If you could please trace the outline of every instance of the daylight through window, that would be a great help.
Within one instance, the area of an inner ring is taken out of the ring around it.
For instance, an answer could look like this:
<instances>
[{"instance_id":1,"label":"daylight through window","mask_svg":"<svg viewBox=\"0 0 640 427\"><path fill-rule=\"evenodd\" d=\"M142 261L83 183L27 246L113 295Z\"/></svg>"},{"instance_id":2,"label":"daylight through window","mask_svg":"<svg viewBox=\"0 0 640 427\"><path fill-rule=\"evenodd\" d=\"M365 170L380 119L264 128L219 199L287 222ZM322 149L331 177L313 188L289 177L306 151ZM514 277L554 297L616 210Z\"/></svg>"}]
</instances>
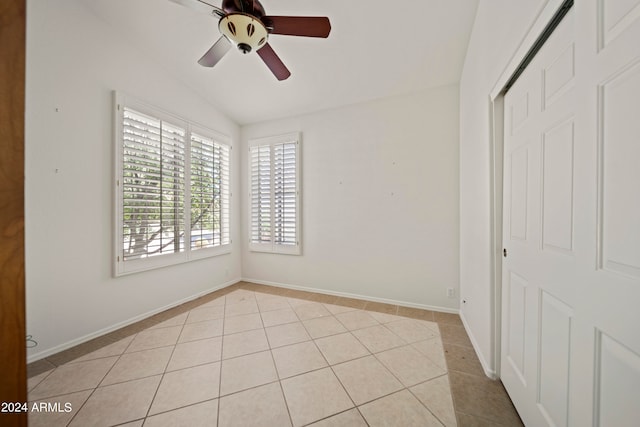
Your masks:
<instances>
[{"instance_id":1,"label":"daylight through window","mask_svg":"<svg viewBox=\"0 0 640 427\"><path fill-rule=\"evenodd\" d=\"M229 251L230 240L229 181L230 146L227 138L179 119L140 105L118 105L119 121L117 189L118 211L116 273L121 274L168 265Z\"/></svg>"},{"instance_id":2,"label":"daylight through window","mask_svg":"<svg viewBox=\"0 0 640 427\"><path fill-rule=\"evenodd\" d=\"M301 249L300 240L300 196L299 165L300 137L299 133L285 135L249 141L250 149L250 204L251 208L250 223L250 249L256 251L296 254L300 254Z\"/></svg>"}]
</instances>

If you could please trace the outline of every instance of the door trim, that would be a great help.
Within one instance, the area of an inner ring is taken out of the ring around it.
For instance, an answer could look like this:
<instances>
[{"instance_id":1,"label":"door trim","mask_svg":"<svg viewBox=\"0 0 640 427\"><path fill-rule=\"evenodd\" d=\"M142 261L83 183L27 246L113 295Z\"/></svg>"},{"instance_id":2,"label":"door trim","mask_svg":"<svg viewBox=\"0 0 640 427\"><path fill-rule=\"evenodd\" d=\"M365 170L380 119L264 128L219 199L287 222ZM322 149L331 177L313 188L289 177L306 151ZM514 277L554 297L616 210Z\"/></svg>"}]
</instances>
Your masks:
<instances>
[{"instance_id":1,"label":"door trim","mask_svg":"<svg viewBox=\"0 0 640 427\"><path fill-rule=\"evenodd\" d=\"M512 84L514 76L521 71L523 65L529 57L539 49L540 42L547 38L549 30L560 15L566 14L565 7L574 0L548 0L541 9L519 46L497 80L489 96L490 184L490 274L491 290L490 294L491 328L491 352L490 361L492 369L485 369L493 379L500 378L501 350L502 263L502 248L503 170L504 128L504 95L508 84Z\"/></svg>"},{"instance_id":2,"label":"door trim","mask_svg":"<svg viewBox=\"0 0 640 427\"><path fill-rule=\"evenodd\" d=\"M0 66L0 91L3 95L0 101L0 150L4 153L0 157L0 231L2 238L0 251L0 331L0 402L27 403L25 320L25 257L24 226L24 150L25 74L26 0L16 0L4 5L0 10L0 17L3 24L0 28L0 57L7 58ZM3 426L27 426L27 412L1 414Z\"/></svg>"}]
</instances>

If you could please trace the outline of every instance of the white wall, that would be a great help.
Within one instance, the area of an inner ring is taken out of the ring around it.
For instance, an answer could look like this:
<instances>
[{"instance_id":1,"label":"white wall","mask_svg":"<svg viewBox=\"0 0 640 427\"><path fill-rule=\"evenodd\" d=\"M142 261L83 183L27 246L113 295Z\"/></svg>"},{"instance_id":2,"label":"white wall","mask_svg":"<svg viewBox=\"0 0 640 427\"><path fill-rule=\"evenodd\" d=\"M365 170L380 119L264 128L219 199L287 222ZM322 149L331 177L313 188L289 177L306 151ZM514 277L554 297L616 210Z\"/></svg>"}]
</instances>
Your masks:
<instances>
[{"instance_id":1,"label":"white wall","mask_svg":"<svg viewBox=\"0 0 640 427\"><path fill-rule=\"evenodd\" d=\"M397 97L281 120L246 126L242 128L243 178L246 173L247 140L294 131L302 131L302 256L279 255L250 252L247 248L247 181L243 185L243 277L249 280L315 289L328 293L357 295L368 299L397 302L401 304L455 310L459 307L457 298L447 298L446 290L449 286L458 292L459 219L458 166L458 88L455 84L407 96Z\"/></svg>"},{"instance_id":2,"label":"white wall","mask_svg":"<svg viewBox=\"0 0 640 427\"><path fill-rule=\"evenodd\" d=\"M112 278L113 192L112 90L120 90L156 106L225 133L238 141L239 127L203 101L197 94L180 84L105 24L90 13L81 2L73 0L29 0L27 14L26 182L26 258L27 332L40 344L29 351L29 359L33 360L62 349L86 337L197 294L217 288L240 278L239 223L236 216L232 216L233 254L119 278ZM239 176L237 172L232 175L232 191L238 186ZM239 197L232 201L232 212L239 212ZM238 155L232 155L232 164L238 172Z\"/></svg>"},{"instance_id":3,"label":"white wall","mask_svg":"<svg viewBox=\"0 0 640 427\"><path fill-rule=\"evenodd\" d=\"M497 81L547 0L480 0L460 83L460 276L461 298L467 301L459 307L467 329L487 373L491 375L495 373L491 316L492 312L491 254L490 157L491 153L490 136L489 95Z\"/></svg>"}]
</instances>

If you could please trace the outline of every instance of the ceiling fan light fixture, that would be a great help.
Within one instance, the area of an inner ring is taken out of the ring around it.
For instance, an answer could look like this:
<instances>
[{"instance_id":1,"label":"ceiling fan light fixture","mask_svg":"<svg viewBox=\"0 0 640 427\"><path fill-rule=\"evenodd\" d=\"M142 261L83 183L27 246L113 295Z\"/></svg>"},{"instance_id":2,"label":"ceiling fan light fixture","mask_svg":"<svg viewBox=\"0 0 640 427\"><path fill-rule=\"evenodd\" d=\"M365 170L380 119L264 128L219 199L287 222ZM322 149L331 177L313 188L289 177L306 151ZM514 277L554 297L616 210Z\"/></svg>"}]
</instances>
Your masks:
<instances>
[{"instance_id":1,"label":"ceiling fan light fixture","mask_svg":"<svg viewBox=\"0 0 640 427\"><path fill-rule=\"evenodd\" d=\"M234 13L224 16L219 22L219 29L221 33L237 46L239 50L245 54L260 49L266 42L268 38L268 31L262 22L251 15L240 13Z\"/></svg>"}]
</instances>

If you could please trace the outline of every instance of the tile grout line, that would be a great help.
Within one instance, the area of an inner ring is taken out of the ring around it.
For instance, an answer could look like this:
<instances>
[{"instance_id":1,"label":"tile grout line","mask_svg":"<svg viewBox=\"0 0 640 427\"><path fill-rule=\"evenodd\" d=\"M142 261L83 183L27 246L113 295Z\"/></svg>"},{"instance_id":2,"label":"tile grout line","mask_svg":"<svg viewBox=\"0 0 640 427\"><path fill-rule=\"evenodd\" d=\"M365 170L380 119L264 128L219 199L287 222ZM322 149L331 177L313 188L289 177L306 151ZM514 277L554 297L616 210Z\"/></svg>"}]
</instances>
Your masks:
<instances>
[{"instance_id":1,"label":"tile grout line","mask_svg":"<svg viewBox=\"0 0 640 427\"><path fill-rule=\"evenodd\" d=\"M94 394L109 373L117 363L126 351L133 341L133 338L131 341L123 351L117 358L112 365L103 376L102 378L92 390L85 400L80 406L80 407L73 415L66 425L67 426L71 425L71 424ZM62 366L67 364L63 364Z\"/></svg>"},{"instance_id":2,"label":"tile grout line","mask_svg":"<svg viewBox=\"0 0 640 427\"><path fill-rule=\"evenodd\" d=\"M238 290L243 290L262 294L271 295L302 300L310 302L317 302L312 299L314 295L325 296L326 294L297 290L285 289L264 285L259 285L248 282L240 281L227 287L213 291L198 298L184 303L178 306L170 308L161 313L157 313L147 318L121 328L94 339L98 339L108 337L112 335L115 341L105 344L97 349L101 348L132 335L136 335L140 332L161 323L166 320L154 319L165 314L174 317L187 313L219 298ZM321 303L356 309L363 310L366 304L376 302L365 300L361 300L345 297L337 297L332 303ZM83 345L87 343L82 343L34 362L32 364L45 361L55 368L68 362L58 365L49 359ZM142 327L142 324L149 321L153 323L150 326L120 338L116 338L119 332ZM396 305L396 315L407 318L413 318L410 316L400 314L401 306ZM359 302L358 306L362 305L362 308L358 308L352 305L353 300ZM413 310L428 311L430 310L414 309L408 307L404 307ZM347 302L349 304L340 304L341 299ZM289 297L285 295L292 294L296 296ZM380 303L383 304L394 306L392 304ZM87 354L95 350L84 353ZM269 288L272 292L267 291Z\"/></svg>"},{"instance_id":3,"label":"tile grout line","mask_svg":"<svg viewBox=\"0 0 640 427\"><path fill-rule=\"evenodd\" d=\"M410 347L417 351L413 345L417 342L424 341L423 339L415 342L408 342L406 341L388 328L384 328L404 342L404 345L394 347L375 353L370 350L360 339L357 335L353 334L354 331L366 329L377 326L383 326L387 325L373 319L377 321L377 325L372 325L357 329L350 330L333 314L327 316L322 316L319 318L332 316L348 330L345 331L355 338L364 348L368 350L369 354L332 365L328 363L324 355L317 346L315 342L316 338L312 338L312 340L316 346L316 347L327 363L338 380L344 388L342 382L333 369L333 366L351 362L355 360L363 359L367 357L372 356L394 377L402 387L400 390L396 390L390 393L383 395L359 405L355 405L355 402L351 401L354 403L354 408L356 408L362 417L366 421L359 408L363 405L371 403L375 401L399 392L406 390L414 396L419 403L440 422L444 425L440 419L412 392L409 386L405 386L403 382L390 371L379 359L376 354L393 349L406 347ZM448 376L448 369L445 369L445 372L441 375L425 380L413 385L412 387L422 384L443 376ZM432 359L418 351L421 356L426 358L440 368ZM319 368L314 370L313 370L290 377L292 378L310 372L314 372L323 368ZM442 343L442 342L439 332L431 339L439 339L440 343ZM371 311L365 309L356 309L360 311L367 312L370 316ZM432 329L425 325L423 326L431 332L435 332ZM345 333L341 331L341 333L330 335L328 336L333 336ZM423 319L417 319L410 318L411 320L420 321ZM306 326L302 320L301 322L306 330ZM351 400L351 396L345 391ZM327 336L319 337L320 338L324 338ZM331 416L323 418L324 419L328 418ZM308 320L314 320L313 319L306 319ZM388 323L394 323L393 322L386 322ZM320 421L317 420L313 422Z\"/></svg>"},{"instance_id":4,"label":"tile grout line","mask_svg":"<svg viewBox=\"0 0 640 427\"><path fill-rule=\"evenodd\" d=\"M363 359L372 356L398 381L400 385L406 389L401 381L383 364L379 360L371 350L362 342L358 336L353 333L355 330L359 330L366 329L370 327L379 326L385 326L374 318L378 324L369 326L362 328L351 330L342 322L334 315L337 321L343 325L347 330L347 332L367 350L370 354L338 363L329 366L347 394L354 404L354 406L358 411L358 412L367 425L369 425L369 423L362 413L360 407L398 392L403 390L398 390L384 395L363 403L357 406L346 389L339 376L335 372L333 367L341 364L348 363L353 361ZM367 313L366 307L360 310ZM393 335L397 336L394 332L389 330ZM398 337L404 342L402 338L398 336ZM321 350L318 348L319 352ZM314 342L315 345L315 339Z\"/></svg>"},{"instance_id":5,"label":"tile grout line","mask_svg":"<svg viewBox=\"0 0 640 427\"><path fill-rule=\"evenodd\" d=\"M100 380L96 386L87 397L80 407L71 418L66 425L69 426L78 415L100 386L100 385L118 362L122 356L126 351L129 347L135 338L135 336L127 345L123 351L118 357L117 359L105 374L101 380ZM137 332L135 335L137 336Z\"/></svg>"},{"instance_id":6,"label":"tile grout line","mask_svg":"<svg viewBox=\"0 0 640 427\"><path fill-rule=\"evenodd\" d=\"M259 304L258 303L258 308L260 315L261 322L263 326L263 331L266 338L269 349L270 356L275 369L277 382L280 389L287 413L291 426L294 426L293 420L287 399L284 390L277 365L273 354L273 350L267 334ZM287 300L285 300L296 316L297 317L295 310L291 306Z\"/></svg>"},{"instance_id":7,"label":"tile grout line","mask_svg":"<svg viewBox=\"0 0 640 427\"><path fill-rule=\"evenodd\" d=\"M300 322L310 338L305 342L312 341L316 349L320 354L324 360L327 366L295 375L284 379L292 378L329 367L336 378L351 401L353 407L321 419L311 422L314 423L351 410L352 409L357 409L361 417L368 423L360 411L359 406L357 406L345 388L344 385L333 369L333 366L329 364L326 358L318 346L316 342L317 339L325 338L348 333L362 345L364 345L360 339L353 332L353 331L345 327L346 331L335 333L314 338L309 331L308 326L303 322L321 318L331 318L337 321L340 325L345 326L343 322L332 312L325 316L312 317L303 321L296 308L313 303L318 304L326 310L325 304L352 308L354 309L349 311L360 311L368 313L372 318L371 313L375 312L420 321L425 319L403 316L397 314L399 310L399 306L395 306L394 313L384 312L386 311L366 310L366 302L364 307L360 309L346 305L337 304L338 301L328 302L317 301L311 298L315 298L315 294L310 294L309 299L305 298L300 298L301 295L295 294L291 298L281 294L273 294L266 292L261 292L251 289L245 289L241 287L230 292L213 299L212 301L225 296L224 308L224 314L222 318L222 328L220 356L220 375L218 383L218 423L219 421L220 414L221 384L222 377L221 373L223 358L224 339L227 334L225 334L224 329L225 323L227 318L226 313L226 305L227 307L226 295L227 295L238 290L244 290L251 293L253 299L258 307L258 313L262 326L261 328L257 328L239 331L229 335L237 334L253 330L262 330L267 342L268 348L270 352L272 362L276 371L276 380L279 384L281 392L286 402L286 397L282 385L282 380L276 366L273 350L276 349L293 345L300 344L295 342L277 347L273 347L266 332L267 327L265 325L260 306L257 302L258 301L257 294L264 294L273 295L274 297L283 298L287 303L290 309L298 320L293 322L286 322L281 324L273 325L271 327ZM100 381L97 386L91 389L87 389L92 391L78 411L79 412L90 399L98 388L107 386L101 386L106 378L125 354L133 354L139 352L160 348L167 347L167 346L154 347L149 349L138 350L130 353L126 353L131 346L136 337L141 331L140 331L135 334L133 339L127 345L124 351L119 355L117 359ZM149 412L154 402L165 375L173 357L176 349L178 345L183 343L176 342L176 343L172 345L172 351L163 371L162 376L154 395L144 420L149 417ZM413 393L408 386L405 386L393 373L389 371L393 377L397 379L403 388L394 392L385 395L364 403L362 405L370 403L406 389L410 392L412 396L418 400L431 414L431 412ZM394 335L404 341L404 340L386 326L390 322L382 323L376 319L376 324L353 330L361 330L376 326L382 326ZM421 382L414 385L414 386L419 385L424 383L449 374L448 359L445 355L446 372L441 375ZM34 390L59 367L71 362L69 361L54 368L43 378L39 382L33 386L32 390ZM411 347L415 350L417 350L413 345L420 341L408 342L402 346L380 351L379 353L396 348ZM363 346L368 350L368 355L360 357L361 358L367 357L371 355L380 363L382 363L378 357L367 346ZM292 306L290 301L287 300L290 298L307 302L296 306ZM137 378L108 385L115 385L151 377L152 375L145 377ZM181 326L181 330L177 339L178 342L183 333L187 321L186 318ZM225 360L229 360L261 352L259 351L231 357ZM227 394L231 395L266 385L266 384L260 385L236 392ZM188 315L191 311L200 309L200 306L197 306L192 309L176 315L177 316L186 313L188 319ZM159 328L150 327L142 330L157 329L161 329L170 327L173 325L169 325ZM202 338L184 342L196 342L212 338L210 337L206 338ZM265 310L264 313L276 311L285 309L286 308L277 309ZM293 423L288 405L286 405L290 421ZM202 364L179 369L174 371L178 371L191 368L195 366L201 366ZM161 413L170 412L184 407L180 407L161 412ZM434 320L430 320L430 322L434 323L439 327L439 323L434 317ZM433 362L431 358L418 351L422 356ZM235 314L237 315L227 316L230 318L244 315L242 314ZM450 390L453 401L453 391L451 388L451 381L450 383ZM203 402L197 402L192 404L183 406L186 407L190 406ZM203 321L193 322L193 324L205 322L208 320L201 320ZM69 422L70 424L77 415L77 412ZM457 420L457 411L455 410L456 406L454 406L454 412ZM438 337L442 343L443 342L441 333ZM360 359L358 358L340 363L346 363L350 361ZM388 369L383 363L382 365L388 372ZM436 415L436 419L441 422L439 418ZM431 329L429 327L425 325L426 329ZM89 360L96 360L102 358L97 358ZM208 301L201 304L202 305L211 301ZM253 313L244 314L245 316ZM125 423L132 422L130 421L126 421ZM108 358L112 356L104 356ZM272 384L276 381L273 382L268 384ZM436 366L440 366L437 363Z\"/></svg>"},{"instance_id":8,"label":"tile grout line","mask_svg":"<svg viewBox=\"0 0 640 427\"><path fill-rule=\"evenodd\" d=\"M216 426L218 426L220 422L220 405L222 397L221 394L221 388L222 374L224 343L225 339L224 338L224 331L226 316L227 297L224 295L223 311L222 324L222 331L220 353L220 363L218 385L217 410L216 415Z\"/></svg>"},{"instance_id":9,"label":"tile grout line","mask_svg":"<svg viewBox=\"0 0 640 427\"><path fill-rule=\"evenodd\" d=\"M415 386L443 377L441 376L437 377L435 377L425 381L406 388L409 393L426 409L427 409L436 420L441 423L443 427L447 425L420 399L416 395L411 389L411 387L417 387ZM453 411L454 413L454 417L456 417L456 421L457 423L457 418L455 415L455 407ZM442 375L449 375L446 373Z\"/></svg>"},{"instance_id":10,"label":"tile grout line","mask_svg":"<svg viewBox=\"0 0 640 427\"><path fill-rule=\"evenodd\" d=\"M451 376L448 374L452 371L449 366L449 357L447 352L444 347L444 341L442 341L442 332L440 329L440 325L438 322L438 327L440 334L442 344L443 352L448 378L449 385L449 389L451 397L455 420L457 425L460 425L460 421L457 408L456 399L454 391L452 384Z\"/></svg>"},{"instance_id":11,"label":"tile grout line","mask_svg":"<svg viewBox=\"0 0 640 427\"><path fill-rule=\"evenodd\" d=\"M287 299L287 301L291 307L294 314L298 320L298 321L306 332L310 339L314 344L316 348L320 353L327 364L327 366L330 366L324 357L324 356L315 343L312 338L300 317L300 316L296 310L296 307L291 306L290 302ZM287 379L293 378L304 375L305 374L309 372L305 372L292 376L288 377ZM292 425L295 426L295 425L291 416ZM283 388L282 384L282 380L279 382L281 383L281 387ZM324 367L316 370L325 369L325 367ZM312 422L316 422L319 420L315 420ZM286 394L285 396L285 402L286 400ZM288 408L289 412L291 411ZM284 391L283 389L283 393L284 395ZM298 307L300 306L299 304ZM291 344L294 345L296 344ZM316 371L315 369L314 372ZM346 394L346 389L345 392ZM310 424L312 423L307 423Z\"/></svg>"},{"instance_id":12,"label":"tile grout line","mask_svg":"<svg viewBox=\"0 0 640 427\"><path fill-rule=\"evenodd\" d=\"M352 409L357 408L357 406L343 384L339 377L335 372L332 365L330 364L318 346L314 338L311 338L311 335L302 321L300 321L310 337L312 342L317 350L323 358L328 367L342 388L346 395L352 403L353 407L341 412L345 412ZM368 426L369 424L359 410L357 411ZM336 318L336 319L348 332L348 329ZM325 419L336 415L337 414L332 414L327 417L321 419ZM296 315L300 320L300 317L294 309ZM321 420L315 420L311 423L320 421ZM324 305L322 305L324 309L328 311ZM336 317L332 313L331 316ZM326 369L326 367L318 369Z\"/></svg>"},{"instance_id":13,"label":"tile grout line","mask_svg":"<svg viewBox=\"0 0 640 427\"><path fill-rule=\"evenodd\" d=\"M367 349L368 350L368 354L347 360L331 365L326 359L320 349L316 346L325 361L328 364L325 366L289 376L283 379L295 378L311 372L315 372L326 368L370 357L382 352L399 348L408 347L413 345L410 343L406 343L402 345L374 353ZM167 372L165 367L164 373L152 374L142 377L134 378L103 386L104 387L122 384L129 382L135 381L169 373L178 372L190 369L196 367L204 366L215 362L206 362L177 369ZM311 339L302 342L289 344L269 349L270 351L282 348L305 343L312 342L315 344L316 339L310 338ZM240 393L241 392L259 387L266 384L263 384L232 392L221 396L225 397ZM264 350L254 352L232 357L224 360L232 360L264 352L266 351ZM161 348L176 347L177 345L172 346L166 346L153 348L130 353L122 353L125 354L134 354L139 352L152 350ZM446 372L443 374L418 383L412 386L422 384L448 374ZM193 404L186 405L185 405L178 408L170 409L159 413L171 412L173 410L185 407L192 406ZM360 342L358 338L351 333L354 331L347 331L339 334L344 334L348 333ZM65 394L47 397L49 398L63 396L70 393L65 393ZM92 388L88 388L88 389L71 392L75 393L83 391L92 390ZM367 403L380 399L378 398L365 402ZM282 381L278 379L267 384L271 384L277 381ZM404 388L408 388L401 382L400 383ZM319 339L326 338L330 336L316 338ZM167 367L170 361L170 359L167 363ZM385 365L385 369L389 369ZM390 393L391 395L397 391ZM429 357L420 354L427 358ZM189 342L195 342L194 340ZM214 399L208 399L209 401ZM388 394L384 396L390 395Z\"/></svg>"},{"instance_id":14,"label":"tile grout line","mask_svg":"<svg viewBox=\"0 0 640 427\"><path fill-rule=\"evenodd\" d=\"M436 324L438 327L438 331L437 338L439 338L440 342L443 343L442 335L440 331L440 323L444 323L448 325L458 326L454 323L456 322L439 322L436 318L435 320L435 315L431 316L433 317L432 320L428 320L429 321ZM339 301L335 301L335 303L330 305L338 305L339 306L352 308L355 310L362 310L367 311L366 308L366 303L365 306L361 309L359 309L350 305L345 305L337 304L338 302ZM402 317L406 319L411 319L421 321L427 320L427 319L423 319L421 318L404 315L396 314L398 316ZM453 397L453 391L451 387L451 381L449 381L450 385L450 391L452 399L452 400L454 403L454 415L456 418L456 422L458 419L457 412L455 409L456 406ZM443 354L443 356L445 356L446 372L446 373L442 375L448 375L450 371L448 368L448 363L446 355L447 354ZM346 331L349 333L357 339L357 337L349 330ZM432 360L425 355L422 355L426 357L433 362L433 360ZM397 312L399 311L400 307L398 306ZM416 343L414 343L409 343L409 345L412 345ZM297 317L295 310L295 309L293 310ZM444 353L444 346L442 346L443 348L443 353ZM335 318L335 314L332 313L332 314ZM314 302L311 300L306 300L312 302ZM384 326L387 324L385 323L386 324L381 324ZM389 331L391 332L395 334L393 331ZM303 325L304 327L304 323L302 321ZM297 299L301 299L299 298L294 298ZM339 334L335 334L333 335L337 335ZM315 339L313 339L314 341L315 343ZM374 401L377 400L376 398ZM354 311L352 310L351 310L349 311ZM362 357L367 357L365 356L364 356ZM366 403L371 403L369 402L368 402Z\"/></svg>"},{"instance_id":15,"label":"tile grout line","mask_svg":"<svg viewBox=\"0 0 640 427\"><path fill-rule=\"evenodd\" d=\"M370 425L360 412L357 406L352 407L354 408L349 408L345 410L339 412L322 418L303 425L300 427L307 427L311 426L316 423L320 422L345 413L354 410L358 410L358 412L364 421L367 427L371 426Z\"/></svg>"},{"instance_id":16,"label":"tile grout line","mask_svg":"<svg viewBox=\"0 0 640 427\"><path fill-rule=\"evenodd\" d=\"M147 411L147 415L141 419L146 422L147 418L167 413L193 406L213 400L218 400L218 406L219 404L219 397L206 400L202 401L194 402L187 405L180 406L175 408L168 409L149 416L149 412L157 394L157 392L162 382L162 378L157 388L151 403ZM166 370L173 356L175 349L179 344L183 344L188 343L205 340L207 339L216 338L216 336L213 337L205 338L197 340L189 341L182 343L177 342L174 346L174 350L170 356L166 364L164 372L161 374L163 378L166 373L170 373L182 371L196 367L202 366L213 363L218 363L216 362L207 362L174 370L167 372ZM184 328L184 327L190 324L198 323L200 322L187 323L188 315L183 325L181 332L178 337L178 342ZM122 423L125 424L138 420L132 420ZM168 346L164 346L162 347L157 347L159 348L170 347ZM222 351L222 339L221 341L221 353ZM193 310L188 310L187 314ZM223 294L220 298L225 297ZM133 354L133 352L128 354ZM219 336L222 338L222 335ZM218 388L220 388L220 384ZM218 408L219 411L219 405Z\"/></svg>"},{"instance_id":17,"label":"tile grout line","mask_svg":"<svg viewBox=\"0 0 640 427\"><path fill-rule=\"evenodd\" d=\"M360 406L371 403L375 401L399 392L406 390L444 426L444 423L419 399L415 395L411 390L410 387L405 385L400 378L398 378L377 356L377 354L394 349L406 347L410 347L417 351L413 346L414 343L408 342L393 331L388 328L385 328L390 332L405 342L405 345L392 348L375 353L370 351L370 355L374 357L381 366L396 379L403 388L379 397L370 401L364 403ZM415 384L411 387L427 382L444 375L448 376L448 371L445 371L445 373L437 377L431 378L422 382ZM367 346L363 343L357 335L352 334L363 346L369 350ZM385 324L379 323L381 326L385 327ZM426 357L426 356L418 351L422 356ZM442 343L440 336L438 335L441 343ZM411 319L415 321L420 319ZM386 323L392 323L391 321ZM430 360L427 356L428 361ZM360 330L366 328L361 328Z\"/></svg>"},{"instance_id":18,"label":"tile grout line","mask_svg":"<svg viewBox=\"0 0 640 427\"><path fill-rule=\"evenodd\" d=\"M182 324L180 332L176 338L176 343L174 344L170 355L161 374L160 380L157 385L152 398L145 414L143 424L146 422L147 417L149 417L149 413L157 396L158 391L160 388L164 379L166 372L167 374L167 369L175 352L179 339L182 334L188 318L188 314L192 310L188 310L184 323Z\"/></svg>"},{"instance_id":19,"label":"tile grout line","mask_svg":"<svg viewBox=\"0 0 640 427\"><path fill-rule=\"evenodd\" d=\"M47 374L31 388L28 392L29 393L34 390L47 378L53 373L56 368L54 368L52 369L44 372L42 372Z\"/></svg>"}]
</instances>

